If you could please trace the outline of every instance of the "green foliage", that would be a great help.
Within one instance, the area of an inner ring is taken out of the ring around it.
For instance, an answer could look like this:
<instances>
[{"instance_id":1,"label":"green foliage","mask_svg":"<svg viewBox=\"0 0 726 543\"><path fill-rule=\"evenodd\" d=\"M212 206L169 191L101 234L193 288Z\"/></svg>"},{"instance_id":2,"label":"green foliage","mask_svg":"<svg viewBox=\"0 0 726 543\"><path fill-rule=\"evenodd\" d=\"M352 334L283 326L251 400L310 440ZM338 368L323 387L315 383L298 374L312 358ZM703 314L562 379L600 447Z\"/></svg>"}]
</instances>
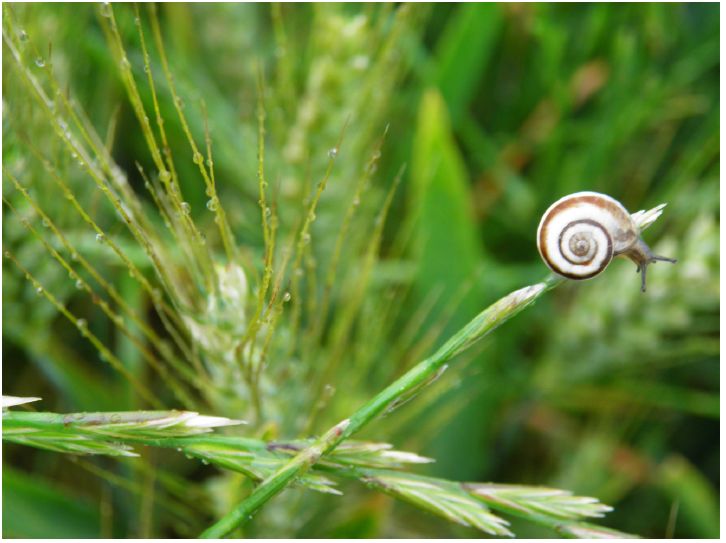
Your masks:
<instances>
[{"instance_id":1,"label":"green foliage","mask_svg":"<svg viewBox=\"0 0 726 543\"><path fill-rule=\"evenodd\" d=\"M452 362L457 365L362 430L360 442L345 441L320 459L311 455L308 474L266 504L237 535L249 537L474 537L473 526L527 537L623 535L559 515L572 504L598 508L567 493L594 497L615 507L601 524L646 536L702 537L717 534L719 375L719 7L708 4L481 5L195 4L77 6L39 3L5 5L3 13L3 314L4 393L44 398L43 410L108 416L121 411L181 409L250 422L220 433L166 438L188 440L190 460L156 443L140 448L128 434L83 433L84 452L118 453L132 447L139 457L69 456L19 445L42 447L41 435L12 438L4 422L4 536L194 536L245 500L259 481L313 450L327 428L352 414L440 346L482 310L516 289L539 282L545 271L532 240L541 214L559 196L582 189L609 193L633 212L667 202L663 216L644 236L656 253L678 257L678 265L653 265L645 295L630 263L617 261L593 281L563 285ZM45 431L53 449L79 445L73 424ZM397 466L387 464L381 440L418 453ZM458 487L459 480L509 483ZM426 456L437 462L416 467L405 464Z\"/></svg>"},{"instance_id":2,"label":"green foliage","mask_svg":"<svg viewBox=\"0 0 726 543\"><path fill-rule=\"evenodd\" d=\"M4 465L2 488L5 495L12 498L3 501L3 533L5 537L28 538L46 537L50 534L59 538L93 538L99 536L100 518L98 509L87 499L81 499L66 488L61 489L55 488L37 477L30 476Z\"/></svg>"},{"instance_id":3,"label":"green foliage","mask_svg":"<svg viewBox=\"0 0 726 543\"><path fill-rule=\"evenodd\" d=\"M309 442L281 442L267 443L253 439L208 435L212 428L234 425L240 422L218 417L201 416L197 413L172 411L158 412L77 413L64 415L49 413L21 413L3 410L3 440L53 451L82 455L138 456L133 450L133 445L140 445L173 448L191 458L198 458L204 463L239 472L264 487L285 469L287 456L296 455L291 462L316 445ZM513 535L507 528L507 522L491 512L488 506L521 515L559 530L566 528L576 530L579 524L568 521L600 516L611 509L592 498L577 497L556 489L534 488L512 485L460 484L389 469L432 461L412 453L392 450L389 444L347 441L310 466L314 470L301 476L296 480L307 489L340 495L334 482L317 471L345 478L356 479L372 488L428 511L447 520L494 535ZM3 406L21 405L17 398L3 397ZM212 536L211 529L202 535Z\"/></svg>"}]
</instances>

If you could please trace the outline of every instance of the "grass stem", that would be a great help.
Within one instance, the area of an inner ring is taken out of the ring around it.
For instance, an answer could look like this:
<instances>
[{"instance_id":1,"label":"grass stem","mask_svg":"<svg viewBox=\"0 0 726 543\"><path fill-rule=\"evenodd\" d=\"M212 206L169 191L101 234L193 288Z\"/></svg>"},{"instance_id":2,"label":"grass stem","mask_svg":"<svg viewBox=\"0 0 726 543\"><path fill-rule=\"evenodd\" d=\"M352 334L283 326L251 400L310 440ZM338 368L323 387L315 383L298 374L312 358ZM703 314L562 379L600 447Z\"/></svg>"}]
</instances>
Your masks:
<instances>
[{"instance_id":1,"label":"grass stem","mask_svg":"<svg viewBox=\"0 0 726 543\"><path fill-rule=\"evenodd\" d=\"M239 526L245 524L266 503L316 463L321 456L330 452L342 442L358 432L379 415L403 398L432 382L448 360L467 349L507 320L529 306L543 294L560 284L564 280L551 275L545 281L517 290L500 299L480 313L453 336L431 356L421 362L370 400L350 417L336 424L309 447L299 453L258 486L251 494L234 509L200 535L203 538L218 538L223 537Z\"/></svg>"}]
</instances>

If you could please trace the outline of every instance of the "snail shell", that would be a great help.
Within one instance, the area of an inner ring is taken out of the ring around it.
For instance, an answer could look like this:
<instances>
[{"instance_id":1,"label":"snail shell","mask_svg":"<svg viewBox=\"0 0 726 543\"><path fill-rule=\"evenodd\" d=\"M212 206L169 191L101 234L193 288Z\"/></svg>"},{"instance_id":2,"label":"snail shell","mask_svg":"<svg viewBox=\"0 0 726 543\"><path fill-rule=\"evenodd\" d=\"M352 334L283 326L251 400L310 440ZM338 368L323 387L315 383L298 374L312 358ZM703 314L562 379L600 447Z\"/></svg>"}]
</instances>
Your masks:
<instances>
[{"instance_id":1,"label":"snail shell","mask_svg":"<svg viewBox=\"0 0 726 543\"><path fill-rule=\"evenodd\" d=\"M625 207L610 196L594 192L579 192L564 197L552 204L541 218L537 234L537 243L540 254L549 268L558 274L571 279L580 280L592 278L601 273L616 255L626 256L636 263L642 275L642 290L645 291L647 265L658 260L676 262L672 259L654 255L640 236L640 230Z\"/></svg>"}]
</instances>

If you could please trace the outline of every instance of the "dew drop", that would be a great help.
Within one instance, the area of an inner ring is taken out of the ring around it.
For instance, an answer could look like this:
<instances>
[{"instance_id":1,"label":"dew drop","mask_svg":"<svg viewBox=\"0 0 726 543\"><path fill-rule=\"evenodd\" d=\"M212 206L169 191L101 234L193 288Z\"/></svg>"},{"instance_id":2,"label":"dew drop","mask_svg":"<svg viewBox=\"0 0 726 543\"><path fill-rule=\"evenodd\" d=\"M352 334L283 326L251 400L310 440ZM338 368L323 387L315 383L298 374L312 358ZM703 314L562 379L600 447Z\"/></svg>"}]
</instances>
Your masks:
<instances>
[{"instance_id":1,"label":"dew drop","mask_svg":"<svg viewBox=\"0 0 726 543\"><path fill-rule=\"evenodd\" d=\"M184 102L181 97L176 97L175 102L176 105L179 109L183 109L185 105Z\"/></svg>"},{"instance_id":2,"label":"dew drop","mask_svg":"<svg viewBox=\"0 0 726 543\"><path fill-rule=\"evenodd\" d=\"M95 238L97 242L102 243L103 243L105 238L104 234L100 233L97 233Z\"/></svg>"},{"instance_id":3,"label":"dew drop","mask_svg":"<svg viewBox=\"0 0 726 543\"><path fill-rule=\"evenodd\" d=\"M212 198L207 201L206 206L208 210L212 211L216 211L218 207L218 206L217 202L215 198Z\"/></svg>"},{"instance_id":4,"label":"dew drop","mask_svg":"<svg viewBox=\"0 0 726 543\"><path fill-rule=\"evenodd\" d=\"M120 66L122 70L130 70L131 66L130 62L126 56L123 56L120 62Z\"/></svg>"},{"instance_id":5,"label":"dew drop","mask_svg":"<svg viewBox=\"0 0 726 543\"><path fill-rule=\"evenodd\" d=\"M29 38L29 37L25 30L20 30L19 34L19 38L21 42L27 42Z\"/></svg>"},{"instance_id":6,"label":"dew drop","mask_svg":"<svg viewBox=\"0 0 726 543\"><path fill-rule=\"evenodd\" d=\"M182 202L180 205L183 213L186 215L189 215L191 211L191 205L187 202Z\"/></svg>"},{"instance_id":7,"label":"dew drop","mask_svg":"<svg viewBox=\"0 0 726 543\"><path fill-rule=\"evenodd\" d=\"M111 17L112 11L111 12L111 7L109 2L102 2L100 9L100 12L103 17Z\"/></svg>"},{"instance_id":8,"label":"dew drop","mask_svg":"<svg viewBox=\"0 0 726 543\"><path fill-rule=\"evenodd\" d=\"M43 227L48 228L50 227L50 224L48 220L47 219L43 219L42 222Z\"/></svg>"},{"instance_id":9,"label":"dew drop","mask_svg":"<svg viewBox=\"0 0 726 543\"><path fill-rule=\"evenodd\" d=\"M307 244L310 242L311 238L310 234L308 233L304 233L302 236L301 240L303 244Z\"/></svg>"},{"instance_id":10,"label":"dew drop","mask_svg":"<svg viewBox=\"0 0 726 543\"><path fill-rule=\"evenodd\" d=\"M196 164L202 164L203 160L203 156L199 152L195 152L193 155L193 162Z\"/></svg>"},{"instance_id":11,"label":"dew drop","mask_svg":"<svg viewBox=\"0 0 726 543\"><path fill-rule=\"evenodd\" d=\"M270 207L266 207L264 211L266 217L270 217L271 215L271 209Z\"/></svg>"},{"instance_id":12,"label":"dew drop","mask_svg":"<svg viewBox=\"0 0 726 543\"><path fill-rule=\"evenodd\" d=\"M289 302L291 300L291 296L290 292L285 292L282 299L284 303L285 302Z\"/></svg>"},{"instance_id":13,"label":"dew drop","mask_svg":"<svg viewBox=\"0 0 726 543\"><path fill-rule=\"evenodd\" d=\"M328 153L328 157L333 158L335 158L336 157L338 153L338 148L336 147L332 147L334 148L329 149Z\"/></svg>"},{"instance_id":14,"label":"dew drop","mask_svg":"<svg viewBox=\"0 0 726 543\"><path fill-rule=\"evenodd\" d=\"M36 293L39 295L41 295L44 291L43 287L39 286L36 289Z\"/></svg>"},{"instance_id":15,"label":"dew drop","mask_svg":"<svg viewBox=\"0 0 726 543\"><path fill-rule=\"evenodd\" d=\"M84 284L82 280L78 279L75 283L75 288L79 290L83 289Z\"/></svg>"},{"instance_id":16,"label":"dew drop","mask_svg":"<svg viewBox=\"0 0 726 543\"><path fill-rule=\"evenodd\" d=\"M209 465L209 461L208 460L203 458L202 460L201 460L204 465Z\"/></svg>"},{"instance_id":17,"label":"dew drop","mask_svg":"<svg viewBox=\"0 0 726 543\"><path fill-rule=\"evenodd\" d=\"M73 254L72 252L71 258L73 261L77 261L79 260L79 256L78 253L74 252Z\"/></svg>"},{"instance_id":18,"label":"dew drop","mask_svg":"<svg viewBox=\"0 0 726 543\"><path fill-rule=\"evenodd\" d=\"M41 57L37 57L34 62L35 62L35 65L39 68L44 68L45 66L45 62L43 58Z\"/></svg>"},{"instance_id":19,"label":"dew drop","mask_svg":"<svg viewBox=\"0 0 726 543\"><path fill-rule=\"evenodd\" d=\"M78 319L76 322L77 327L83 329L87 328L87 322L86 320L81 318L82 319Z\"/></svg>"},{"instance_id":20,"label":"dew drop","mask_svg":"<svg viewBox=\"0 0 726 543\"><path fill-rule=\"evenodd\" d=\"M165 170L164 170L159 173L159 180L164 183L168 183L171 179L171 175L169 171Z\"/></svg>"}]
</instances>

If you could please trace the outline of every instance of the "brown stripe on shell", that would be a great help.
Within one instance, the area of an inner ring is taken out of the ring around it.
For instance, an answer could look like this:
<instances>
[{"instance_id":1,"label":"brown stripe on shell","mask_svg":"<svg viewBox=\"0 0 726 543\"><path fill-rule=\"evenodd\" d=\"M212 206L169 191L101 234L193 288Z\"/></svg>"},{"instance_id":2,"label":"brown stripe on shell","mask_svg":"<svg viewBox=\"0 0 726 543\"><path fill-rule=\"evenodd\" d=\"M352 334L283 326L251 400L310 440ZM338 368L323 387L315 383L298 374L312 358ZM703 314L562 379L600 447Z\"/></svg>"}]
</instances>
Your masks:
<instances>
[{"instance_id":1,"label":"brown stripe on shell","mask_svg":"<svg viewBox=\"0 0 726 543\"><path fill-rule=\"evenodd\" d=\"M558 240L558 246L561 247L563 237L568 230L575 225L580 224L588 224L603 231L608 242L607 250L607 254L612 255L613 246L611 237L602 225L591 219L582 219L570 222L561 230ZM590 264L593 260L592 258L589 260L580 262L576 262L569 259L565 254L561 252L562 257L570 263L574 265L578 265L585 266ZM597 273L603 269L601 267L596 273ZM581 278L585 276L577 276Z\"/></svg>"},{"instance_id":2,"label":"brown stripe on shell","mask_svg":"<svg viewBox=\"0 0 726 543\"><path fill-rule=\"evenodd\" d=\"M554 214L581 203L588 203L605 209L615 215L619 215L626 222L630 222L630 216L621 204L599 195L583 195L565 199L549 211L548 218Z\"/></svg>"},{"instance_id":3,"label":"brown stripe on shell","mask_svg":"<svg viewBox=\"0 0 726 543\"><path fill-rule=\"evenodd\" d=\"M552 261L548 252L546 242L549 225L553 216L581 203L591 204L604 209L629 221L631 216L616 201L612 201L599 195L582 195L565 199L554 207L550 209L543 221L541 226L538 247L542 257L549 267L562 276L572 279L587 279L596 276L604 270L600 269L586 275L577 275L557 269L552 265ZM612 250L612 240L608 234L609 248L610 253Z\"/></svg>"},{"instance_id":4,"label":"brown stripe on shell","mask_svg":"<svg viewBox=\"0 0 726 543\"><path fill-rule=\"evenodd\" d=\"M559 270L553 270L558 274L564 277L575 280L583 280L588 279L594 277L599 274L604 270L598 269L588 274L582 275L574 274L566 272Z\"/></svg>"}]
</instances>

